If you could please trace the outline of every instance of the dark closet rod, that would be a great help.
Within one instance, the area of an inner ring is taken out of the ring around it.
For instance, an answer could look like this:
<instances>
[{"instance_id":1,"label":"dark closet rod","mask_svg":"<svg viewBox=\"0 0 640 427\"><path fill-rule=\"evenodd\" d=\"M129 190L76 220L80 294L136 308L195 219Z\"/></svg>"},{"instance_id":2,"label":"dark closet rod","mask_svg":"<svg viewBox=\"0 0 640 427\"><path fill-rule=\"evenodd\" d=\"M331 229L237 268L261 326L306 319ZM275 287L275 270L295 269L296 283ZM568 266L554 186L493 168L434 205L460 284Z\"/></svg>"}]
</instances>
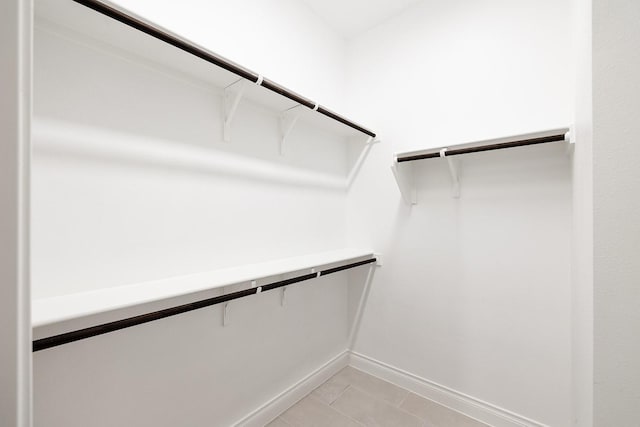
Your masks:
<instances>
[{"instance_id":1,"label":"dark closet rod","mask_svg":"<svg viewBox=\"0 0 640 427\"><path fill-rule=\"evenodd\" d=\"M565 140L566 130L565 132L548 136L524 139L499 143L495 143L464 148L452 149L447 149L444 153L445 157L479 152L517 147L547 143L556 142ZM397 162L405 162L433 158L441 158L440 151L421 154L398 156Z\"/></svg>"},{"instance_id":2,"label":"dark closet rod","mask_svg":"<svg viewBox=\"0 0 640 427\"><path fill-rule=\"evenodd\" d=\"M261 78L259 74L241 66L227 59L188 42L180 38L121 11L98 0L74 0L74 1L146 34L224 69L234 74L257 84ZM297 103L312 109L316 109L316 103L264 77L260 83L260 85ZM375 138L375 133L331 111L321 105L317 105L317 112L369 136Z\"/></svg>"},{"instance_id":3,"label":"dark closet rod","mask_svg":"<svg viewBox=\"0 0 640 427\"><path fill-rule=\"evenodd\" d=\"M72 331L49 337L33 340L32 351L34 352L58 346L80 340L165 318L237 299L309 280L330 274L376 262L376 257L353 263L291 278L256 287L177 306L120 320Z\"/></svg>"}]
</instances>

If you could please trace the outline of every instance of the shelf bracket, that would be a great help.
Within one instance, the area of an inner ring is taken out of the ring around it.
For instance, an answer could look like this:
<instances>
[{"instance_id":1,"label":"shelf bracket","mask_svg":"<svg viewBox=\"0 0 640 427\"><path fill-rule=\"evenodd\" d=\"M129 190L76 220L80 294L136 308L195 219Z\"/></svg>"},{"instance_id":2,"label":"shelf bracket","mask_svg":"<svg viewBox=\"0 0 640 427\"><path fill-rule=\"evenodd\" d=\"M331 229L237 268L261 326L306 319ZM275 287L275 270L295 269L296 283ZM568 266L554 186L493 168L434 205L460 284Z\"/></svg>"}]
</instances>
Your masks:
<instances>
[{"instance_id":1,"label":"shelf bracket","mask_svg":"<svg viewBox=\"0 0 640 427\"><path fill-rule=\"evenodd\" d=\"M383 266L383 262L382 255L381 253L374 253L374 257L376 258L376 264L375 262L376 267L381 267Z\"/></svg>"},{"instance_id":2,"label":"shelf bracket","mask_svg":"<svg viewBox=\"0 0 640 427\"><path fill-rule=\"evenodd\" d=\"M223 97L224 103L224 116L223 139L226 143L231 141L231 125L238 107L248 83L246 79L240 79L225 88Z\"/></svg>"},{"instance_id":3,"label":"shelf bracket","mask_svg":"<svg viewBox=\"0 0 640 427\"><path fill-rule=\"evenodd\" d=\"M286 297L286 293L287 287L282 287L281 294L280 304L283 308L285 305Z\"/></svg>"},{"instance_id":4,"label":"shelf bracket","mask_svg":"<svg viewBox=\"0 0 640 427\"><path fill-rule=\"evenodd\" d=\"M413 172L413 165L410 163L405 163L401 165L397 162L397 157L396 157L391 168L397 184L400 190L403 199L409 206L417 204L417 198Z\"/></svg>"},{"instance_id":5,"label":"shelf bracket","mask_svg":"<svg viewBox=\"0 0 640 427\"><path fill-rule=\"evenodd\" d=\"M223 309L223 327L228 325L229 320L230 303L225 303Z\"/></svg>"},{"instance_id":6,"label":"shelf bracket","mask_svg":"<svg viewBox=\"0 0 640 427\"><path fill-rule=\"evenodd\" d=\"M280 155L284 155L286 141L298 120L306 107L300 104L289 109L284 111L280 114L279 121L280 131L281 135L280 144Z\"/></svg>"},{"instance_id":7,"label":"shelf bracket","mask_svg":"<svg viewBox=\"0 0 640 427\"><path fill-rule=\"evenodd\" d=\"M450 157L446 155L448 148L442 148L440 151L440 158L446 158L448 165L452 182L452 197L457 198L461 197L460 196L459 168L459 161Z\"/></svg>"},{"instance_id":8,"label":"shelf bracket","mask_svg":"<svg viewBox=\"0 0 640 427\"><path fill-rule=\"evenodd\" d=\"M566 154L571 157L574 153L575 149L575 131L574 127L571 127L567 132L565 135L566 149Z\"/></svg>"}]
</instances>

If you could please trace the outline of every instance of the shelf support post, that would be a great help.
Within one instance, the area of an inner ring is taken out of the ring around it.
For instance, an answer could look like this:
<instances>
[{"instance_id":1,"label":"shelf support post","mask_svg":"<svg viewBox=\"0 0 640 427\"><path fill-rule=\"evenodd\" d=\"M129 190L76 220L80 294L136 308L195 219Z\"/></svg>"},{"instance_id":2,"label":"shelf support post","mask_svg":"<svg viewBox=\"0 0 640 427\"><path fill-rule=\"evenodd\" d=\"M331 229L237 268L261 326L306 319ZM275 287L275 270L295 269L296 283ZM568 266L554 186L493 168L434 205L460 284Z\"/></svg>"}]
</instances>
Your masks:
<instances>
[{"instance_id":1,"label":"shelf support post","mask_svg":"<svg viewBox=\"0 0 640 427\"><path fill-rule=\"evenodd\" d=\"M391 168L397 184L400 190L403 200L410 206L417 204L417 198L413 172L413 165L407 163L400 165L398 162L396 157Z\"/></svg>"},{"instance_id":2,"label":"shelf support post","mask_svg":"<svg viewBox=\"0 0 640 427\"><path fill-rule=\"evenodd\" d=\"M230 303L225 303L223 309L223 327L228 325L229 320Z\"/></svg>"},{"instance_id":3,"label":"shelf support post","mask_svg":"<svg viewBox=\"0 0 640 427\"><path fill-rule=\"evenodd\" d=\"M380 138L376 137L375 138L368 135L367 134L364 143L364 147L360 153L358 158L351 168L347 177L347 188L351 188L351 187L365 160L368 155L374 144L381 142Z\"/></svg>"},{"instance_id":4,"label":"shelf support post","mask_svg":"<svg viewBox=\"0 0 640 427\"><path fill-rule=\"evenodd\" d=\"M572 126L567 132L565 135L566 148L566 152L568 156L572 156L575 150L575 128Z\"/></svg>"},{"instance_id":5,"label":"shelf support post","mask_svg":"<svg viewBox=\"0 0 640 427\"><path fill-rule=\"evenodd\" d=\"M248 82L242 78L225 88L223 97L224 103L224 116L223 139L226 143L231 141L231 125L239 104L242 98Z\"/></svg>"},{"instance_id":6,"label":"shelf support post","mask_svg":"<svg viewBox=\"0 0 640 427\"><path fill-rule=\"evenodd\" d=\"M455 159L451 158L450 156L446 156L447 148L442 148L440 151L440 158L446 158L448 165L452 182L452 197L457 198L461 197L460 196L459 167L459 162Z\"/></svg>"},{"instance_id":7,"label":"shelf support post","mask_svg":"<svg viewBox=\"0 0 640 427\"><path fill-rule=\"evenodd\" d=\"M305 107L300 104L284 111L280 115L279 120L279 124L281 136L280 143L280 155L284 155L286 141L287 139L304 110Z\"/></svg>"}]
</instances>

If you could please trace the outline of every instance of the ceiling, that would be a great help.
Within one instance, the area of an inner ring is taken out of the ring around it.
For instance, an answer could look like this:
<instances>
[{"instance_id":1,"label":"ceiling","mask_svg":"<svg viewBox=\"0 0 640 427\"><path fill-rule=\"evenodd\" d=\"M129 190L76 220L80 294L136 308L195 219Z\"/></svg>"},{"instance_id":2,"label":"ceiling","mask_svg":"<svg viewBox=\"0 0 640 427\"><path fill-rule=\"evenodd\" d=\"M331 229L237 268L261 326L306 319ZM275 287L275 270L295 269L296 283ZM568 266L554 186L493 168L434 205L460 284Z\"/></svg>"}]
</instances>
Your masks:
<instances>
[{"instance_id":1,"label":"ceiling","mask_svg":"<svg viewBox=\"0 0 640 427\"><path fill-rule=\"evenodd\" d=\"M346 38L352 37L367 30L396 15L408 7L421 1L422 0L302 0L313 9L315 13L325 20L328 24Z\"/></svg>"}]
</instances>

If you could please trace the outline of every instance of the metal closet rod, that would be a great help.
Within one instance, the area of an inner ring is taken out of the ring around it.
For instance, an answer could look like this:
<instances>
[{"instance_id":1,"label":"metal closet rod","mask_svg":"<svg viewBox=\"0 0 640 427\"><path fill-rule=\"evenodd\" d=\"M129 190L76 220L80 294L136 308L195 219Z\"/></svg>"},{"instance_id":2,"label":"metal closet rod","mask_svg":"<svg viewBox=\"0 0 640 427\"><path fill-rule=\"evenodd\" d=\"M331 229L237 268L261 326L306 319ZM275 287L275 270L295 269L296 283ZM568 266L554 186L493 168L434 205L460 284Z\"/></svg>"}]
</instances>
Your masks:
<instances>
[{"instance_id":1,"label":"metal closet rod","mask_svg":"<svg viewBox=\"0 0 640 427\"><path fill-rule=\"evenodd\" d=\"M565 140L565 133L564 133L541 137L498 143L484 145L465 148L453 149L447 149L445 153L444 152L445 157L479 152L517 147L563 141ZM405 162L433 158L437 158L441 157L440 152L436 150L436 152L398 157L396 162Z\"/></svg>"},{"instance_id":2,"label":"metal closet rod","mask_svg":"<svg viewBox=\"0 0 640 427\"><path fill-rule=\"evenodd\" d=\"M257 83L261 78L259 74L223 57L208 51L125 13L98 0L73 0L76 2L113 19L204 60L252 82ZM312 109L316 108L316 103L264 77L260 85L297 103ZM318 104L317 112L369 136L375 138L375 133L353 122Z\"/></svg>"},{"instance_id":3,"label":"metal closet rod","mask_svg":"<svg viewBox=\"0 0 640 427\"><path fill-rule=\"evenodd\" d=\"M94 326L40 339L34 340L32 344L32 351L35 352L92 337L123 329L161 319L222 303L301 282L353 268L376 262L376 257L353 263L291 278L256 287L177 306L120 320Z\"/></svg>"}]
</instances>

